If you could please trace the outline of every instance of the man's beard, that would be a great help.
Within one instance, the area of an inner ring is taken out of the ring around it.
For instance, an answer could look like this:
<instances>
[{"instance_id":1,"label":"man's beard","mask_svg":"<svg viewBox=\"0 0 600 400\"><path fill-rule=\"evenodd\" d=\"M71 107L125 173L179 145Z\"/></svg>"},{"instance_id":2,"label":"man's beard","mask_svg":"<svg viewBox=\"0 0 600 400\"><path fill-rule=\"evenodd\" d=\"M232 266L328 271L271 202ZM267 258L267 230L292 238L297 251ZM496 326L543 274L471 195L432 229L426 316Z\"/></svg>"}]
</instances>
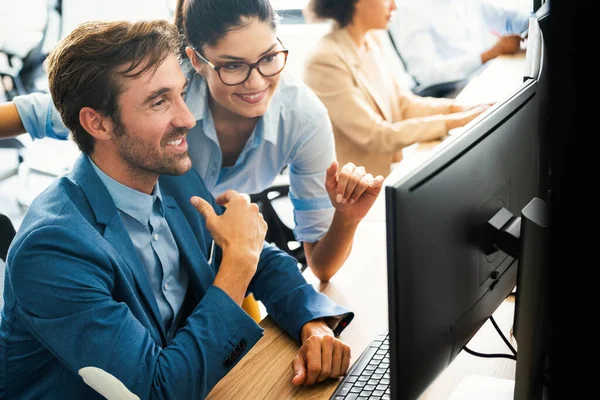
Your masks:
<instances>
[{"instance_id":1,"label":"man's beard","mask_svg":"<svg viewBox=\"0 0 600 400\"><path fill-rule=\"evenodd\" d=\"M181 175L189 170L188 163L182 163L181 161L189 158L187 151L180 154L174 154L162 153L156 149L147 147L127 132L121 124L117 129L119 143L117 149L118 153L130 166L132 171L138 171L141 173L150 173L172 175ZM185 128L174 128L168 132L161 141L161 149L165 149L168 142L187 135L188 130Z\"/></svg>"}]
</instances>

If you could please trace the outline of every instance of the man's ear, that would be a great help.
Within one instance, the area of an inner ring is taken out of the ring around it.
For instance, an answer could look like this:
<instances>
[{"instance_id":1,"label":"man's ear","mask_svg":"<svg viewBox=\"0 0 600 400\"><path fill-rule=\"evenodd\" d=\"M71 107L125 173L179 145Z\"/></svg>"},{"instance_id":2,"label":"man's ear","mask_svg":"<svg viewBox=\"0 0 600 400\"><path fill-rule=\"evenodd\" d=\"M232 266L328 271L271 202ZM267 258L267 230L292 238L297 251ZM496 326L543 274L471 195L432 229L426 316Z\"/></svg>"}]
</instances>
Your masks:
<instances>
[{"instance_id":1,"label":"man's ear","mask_svg":"<svg viewBox=\"0 0 600 400\"><path fill-rule=\"evenodd\" d=\"M205 70L206 64L200 60L199 59L196 54L194 50L191 46L186 46L186 53L194 68L198 74L205 76Z\"/></svg>"},{"instance_id":2,"label":"man's ear","mask_svg":"<svg viewBox=\"0 0 600 400\"><path fill-rule=\"evenodd\" d=\"M83 128L92 136L97 140L104 141L112 139L115 126L112 119L97 111L89 107L83 107L79 113L79 121Z\"/></svg>"}]
</instances>

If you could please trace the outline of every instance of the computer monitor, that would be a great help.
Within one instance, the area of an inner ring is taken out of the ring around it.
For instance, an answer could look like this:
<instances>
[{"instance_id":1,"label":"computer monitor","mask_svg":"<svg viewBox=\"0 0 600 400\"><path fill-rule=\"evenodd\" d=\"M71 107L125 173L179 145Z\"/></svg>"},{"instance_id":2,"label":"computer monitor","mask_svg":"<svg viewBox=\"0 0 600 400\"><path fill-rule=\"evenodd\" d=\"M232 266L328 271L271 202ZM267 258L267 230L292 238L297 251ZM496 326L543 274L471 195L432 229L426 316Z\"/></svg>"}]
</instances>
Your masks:
<instances>
[{"instance_id":1,"label":"computer monitor","mask_svg":"<svg viewBox=\"0 0 600 400\"><path fill-rule=\"evenodd\" d=\"M453 360L516 286L518 297L521 291L527 294L515 312L521 319L525 317L520 308L532 311L523 305L540 286L519 287L533 284L529 277L517 285L518 271L527 254L528 263L535 264L542 260L536 253L544 252L539 247L545 223L538 218L539 204L547 199L547 164L544 150L545 138L544 117L547 65L543 37L536 20L533 16L530 21L525 73L522 84L510 95L495 104L458 135L447 138L433 156L407 175L395 179L393 173L385 189L386 208L391 389L392 398L398 400L417 399ZM523 324L518 330L517 345L520 337L531 338L543 332L532 332L532 324ZM542 350L538 349L523 362L523 371L538 368L524 365L538 362ZM522 374L524 379L540 379L538 374ZM522 226L528 226L531 233L523 237ZM506 222L493 229L499 218ZM542 226L538 232L530 227L537 224ZM520 371L517 365L516 382Z\"/></svg>"}]
</instances>

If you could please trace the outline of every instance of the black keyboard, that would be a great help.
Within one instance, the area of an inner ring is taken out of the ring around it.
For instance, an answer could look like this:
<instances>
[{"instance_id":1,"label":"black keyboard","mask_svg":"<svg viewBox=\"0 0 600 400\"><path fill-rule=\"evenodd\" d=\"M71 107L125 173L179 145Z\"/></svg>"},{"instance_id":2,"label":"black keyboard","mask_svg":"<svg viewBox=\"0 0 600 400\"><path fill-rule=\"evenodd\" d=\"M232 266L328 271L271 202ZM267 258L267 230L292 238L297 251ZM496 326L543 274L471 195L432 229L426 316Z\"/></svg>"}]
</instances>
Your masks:
<instances>
[{"instance_id":1,"label":"black keyboard","mask_svg":"<svg viewBox=\"0 0 600 400\"><path fill-rule=\"evenodd\" d=\"M389 334L386 332L376 336L343 378L338 385L330 400L355 400L378 399L387 400L391 399L390 384Z\"/></svg>"}]
</instances>

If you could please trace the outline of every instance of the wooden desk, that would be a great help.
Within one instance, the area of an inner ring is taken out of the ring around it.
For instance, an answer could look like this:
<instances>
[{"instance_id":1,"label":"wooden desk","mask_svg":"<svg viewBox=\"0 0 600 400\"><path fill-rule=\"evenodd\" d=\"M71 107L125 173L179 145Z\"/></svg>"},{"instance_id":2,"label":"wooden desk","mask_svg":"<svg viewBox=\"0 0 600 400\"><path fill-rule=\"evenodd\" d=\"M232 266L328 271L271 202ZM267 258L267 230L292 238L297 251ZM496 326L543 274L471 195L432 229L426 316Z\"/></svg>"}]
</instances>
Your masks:
<instances>
[{"instance_id":1,"label":"wooden desk","mask_svg":"<svg viewBox=\"0 0 600 400\"><path fill-rule=\"evenodd\" d=\"M308 270L304 273L309 283L338 303L354 311L355 319L341 335L341 339L351 346L353 362L357 359L375 335L388 328L386 239L385 220L385 195L383 190L375 205L357 229L353 249L346 263L330 282L323 284ZM233 399L263 400L302 399L328 399L338 384L337 380L326 381L310 387L296 387L291 384L292 375L291 362L299 347L295 341L280 329L267 316L261 324L265 330L265 335L235 367L217 385L207 397L212 400ZM472 356L462 351L454 361L432 384L419 400L446 400L464 377L475 375L514 379L515 362L507 359L485 359ZM487 321L468 345L471 349L482 352L508 353L507 349L491 324ZM407 174L441 147L435 142L415 147L391 174ZM510 337L514 307L513 301L510 297L498 309L494 315L496 321L506 336ZM489 73L489 79L498 79ZM476 91L468 86L464 89Z\"/></svg>"}]
</instances>

